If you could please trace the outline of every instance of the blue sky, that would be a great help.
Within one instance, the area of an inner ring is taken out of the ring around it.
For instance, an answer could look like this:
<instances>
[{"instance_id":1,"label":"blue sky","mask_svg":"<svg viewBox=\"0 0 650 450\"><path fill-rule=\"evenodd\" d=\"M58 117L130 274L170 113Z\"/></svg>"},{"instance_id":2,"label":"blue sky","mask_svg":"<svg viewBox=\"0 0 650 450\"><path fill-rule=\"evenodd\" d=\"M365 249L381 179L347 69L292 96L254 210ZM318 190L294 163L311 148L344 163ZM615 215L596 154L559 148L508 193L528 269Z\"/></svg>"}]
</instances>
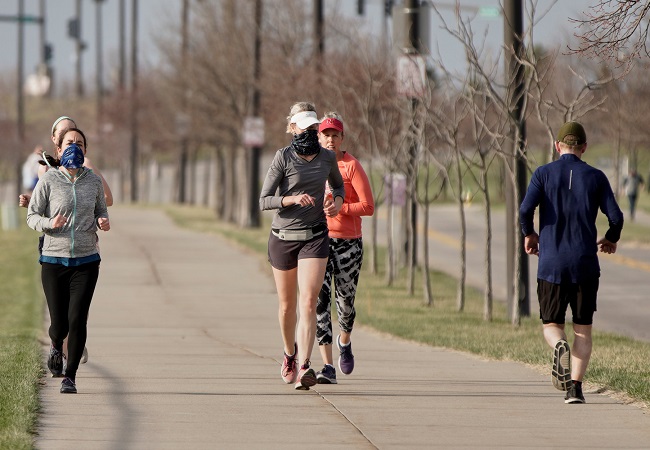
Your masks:
<instances>
[{"instance_id":1,"label":"blue sky","mask_svg":"<svg viewBox=\"0 0 650 450\"><path fill-rule=\"evenodd\" d=\"M74 16L75 0L46 0L48 21L46 34L47 40L54 46L53 65L59 86L67 80L70 84L75 80L74 41L67 37L67 21ZM159 55L153 42L154 33L180 20L181 0L139 0L139 59L141 67L157 60ZM578 17L592 2L588 0L563 0L556 3L545 18L536 27L536 41L552 47L559 45L565 47L575 31L575 25L569 21L568 17ZM102 4L103 17L104 85L110 85L118 56L118 0L105 0ZM94 0L82 0L82 36L88 47L82 56L84 81L87 92L94 89L96 68L95 47L95 11L96 5ZM17 53L16 49L17 25L9 22L0 22L0 42L4 42L0 68L0 75L5 76L16 73ZM462 70L463 64L460 48L440 27L439 23L434 18L431 23L432 44L439 46L444 63L455 70ZM485 46L496 54L503 38L502 18L477 18L473 24L478 34L482 34L482 30L489 29ZM39 27L34 24L25 24L26 53L24 69L26 75L33 72L39 60ZM366 11L365 20L370 31L378 33L381 28L383 0L366 0ZM338 6L344 14L352 16L356 15L356 0L326 0L326 7ZM16 15L19 0L1 0L0 5L0 15ZM472 7L481 6L499 6L498 0L467 0L460 2L462 6ZM26 15L38 15L39 0L24 0ZM435 2L446 17L453 22L452 10L445 6L453 4L453 0ZM552 0L539 0L538 10L544 9L553 4ZM127 0L127 34L130 33L130 15L131 1ZM311 0L304 0L309 5L313 4ZM129 50L127 41L127 60Z\"/></svg>"}]
</instances>

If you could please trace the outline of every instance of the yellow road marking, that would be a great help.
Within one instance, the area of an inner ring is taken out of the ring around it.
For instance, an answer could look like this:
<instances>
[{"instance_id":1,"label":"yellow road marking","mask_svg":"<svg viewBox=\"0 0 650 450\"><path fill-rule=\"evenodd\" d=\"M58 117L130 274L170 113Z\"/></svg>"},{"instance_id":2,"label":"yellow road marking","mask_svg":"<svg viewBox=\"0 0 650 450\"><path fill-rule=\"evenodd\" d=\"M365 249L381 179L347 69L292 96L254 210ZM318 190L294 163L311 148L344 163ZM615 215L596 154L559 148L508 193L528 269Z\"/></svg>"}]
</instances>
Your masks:
<instances>
[{"instance_id":1,"label":"yellow road marking","mask_svg":"<svg viewBox=\"0 0 650 450\"><path fill-rule=\"evenodd\" d=\"M609 254L605 255L601 255L602 258L609 260L617 264L639 270L650 272L650 263L645 262L636 260L635 259L615 254Z\"/></svg>"}]
</instances>

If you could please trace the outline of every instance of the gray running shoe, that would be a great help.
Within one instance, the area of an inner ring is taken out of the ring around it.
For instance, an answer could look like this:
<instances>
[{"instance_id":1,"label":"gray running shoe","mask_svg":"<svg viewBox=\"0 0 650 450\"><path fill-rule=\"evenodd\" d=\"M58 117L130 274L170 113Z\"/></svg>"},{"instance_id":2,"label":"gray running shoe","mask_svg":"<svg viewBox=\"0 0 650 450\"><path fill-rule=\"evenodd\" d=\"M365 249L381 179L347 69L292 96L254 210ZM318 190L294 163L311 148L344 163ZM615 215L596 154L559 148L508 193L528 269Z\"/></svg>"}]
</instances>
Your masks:
<instances>
[{"instance_id":1,"label":"gray running shoe","mask_svg":"<svg viewBox=\"0 0 650 450\"><path fill-rule=\"evenodd\" d=\"M76 394L77 390L76 385L74 379L67 377L65 377L62 381L60 391L60 393L64 393L68 394L71 393Z\"/></svg>"},{"instance_id":2,"label":"gray running shoe","mask_svg":"<svg viewBox=\"0 0 650 450\"><path fill-rule=\"evenodd\" d=\"M553 384L558 390L567 391L571 384L571 356L569 344L566 340L562 339L555 344L553 360L552 379Z\"/></svg>"},{"instance_id":3,"label":"gray running shoe","mask_svg":"<svg viewBox=\"0 0 650 450\"><path fill-rule=\"evenodd\" d=\"M340 335L338 335L336 343L338 348L340 352L338 363L340 369L343 374L347 375L351 374L354 368L354 357L351 346L351 342L345 346L341 345L340 340Z\"/></svg>"},{"instance_id":4,"label":"gray running shoe","mask_svg":"<svg viewBox=\"0 0 650 450\"><path fill-rule=\"evenodd\" d=\"M336 374L336 370L332 365L326 364L321 371L316 373L317 383L320 384L337 384Z\"/></svg>"},{"instance_id":5,"label":"gray running shoe","mask_svg":"<svg viewBox=\"0 0 650 450\"><path fill-rule=\"evenodd\" d=\"M58 350L51 346L50 352L48 357L47 364L48 368L51 372L53 377L58 377L62 376L64 369L64 356L62 351Z\"/></svg>"}]
</instances>

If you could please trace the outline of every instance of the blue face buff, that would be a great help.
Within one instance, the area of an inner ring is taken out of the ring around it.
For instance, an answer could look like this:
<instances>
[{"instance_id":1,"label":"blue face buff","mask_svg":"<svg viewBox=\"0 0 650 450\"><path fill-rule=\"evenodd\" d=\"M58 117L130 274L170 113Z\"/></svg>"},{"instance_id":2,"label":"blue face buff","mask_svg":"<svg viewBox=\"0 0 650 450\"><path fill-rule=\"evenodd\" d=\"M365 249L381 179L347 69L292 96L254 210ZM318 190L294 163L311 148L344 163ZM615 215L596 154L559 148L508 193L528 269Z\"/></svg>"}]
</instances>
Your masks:
<instances>
[{"instance_id":1,"label":"blue face buff","mask_svg":"<svg viewBox=\"0 0 650 450\"><path fill-rule=\"evenodd\" d=\"M84 162L84 154L82 149L78 145L73 143L66 148L63 153L60 161L60 165L68 169L77 169L82 167Z\"/></svg>"}]
</instances>

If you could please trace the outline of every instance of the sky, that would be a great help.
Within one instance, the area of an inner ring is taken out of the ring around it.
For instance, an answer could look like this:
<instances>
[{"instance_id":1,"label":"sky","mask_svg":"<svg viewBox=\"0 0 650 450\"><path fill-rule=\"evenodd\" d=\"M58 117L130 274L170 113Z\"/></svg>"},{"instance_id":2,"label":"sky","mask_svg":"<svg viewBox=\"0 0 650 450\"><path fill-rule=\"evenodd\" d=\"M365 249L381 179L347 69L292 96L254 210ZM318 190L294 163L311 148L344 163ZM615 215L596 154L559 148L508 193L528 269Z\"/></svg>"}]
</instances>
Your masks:
<instances>
[{"instance_id":1,"label":"sky","mask_svg":"<svg viewBox=\"0 0 650 450\"><path fill-rule=\"evenodd\" d=\"M46 39L53 47L53 65L55 77L55 92L59 93L67 86L69 90L75 79L75 42L67 36L69 19L75 16L75 0L46 0ZM139 0L139 60L140 68L154 63L161 57L153 40L164 29L180 22L181 0ZM576 25L569 21L569 17L578 18L594 0L561 0L555 3L551 0L538 0L538 13L554 4L550 11L535 27L535 40L549 47L560 46L564 48L576 30ZM102 15L103 67L103 84L109 88L115 81L119 47L118 32L118 0L102 0L101 5ZM91 92L95 89L96 59L95 25L96 0L82 0L82 38L88 47L82 54L82 71L85 92ZM452 70L462 70L464 66L461 49L446 32L441 30L439 20L432 16L430 26L431 48L439 48L441 57ZM17 72L17 39L18 27L15 22L0 21L0 42L4 43L0 60L0 76L6 77ZM503 40L503 21L501 17L491 18L477 17L472 24L478 36L487 30L486 51L497 52ZM26 76L34 72L39 61L40 27L33 23L25 23L25 53L24 72ZM363 19L371 33L380 33L382 29L383 0L366 0L366 11ZM326 11L325 19L327 23L327 8L338 7L343 14L351 17L356 16L356 0L324 0ZM470 8L483 7L499 7L499 0L461 0L460 4L465 14L473 14ZM16 16L20 0L1 0L0 5L0 16ZM434 2L445 17L453 24L452 0ZM26 15L39 16L39 0L23 0ZM129 47L131 0L126 0L127 63L129 56ZM313 0L304 0L309 6Z\"/></svg>"}]
</instances>

